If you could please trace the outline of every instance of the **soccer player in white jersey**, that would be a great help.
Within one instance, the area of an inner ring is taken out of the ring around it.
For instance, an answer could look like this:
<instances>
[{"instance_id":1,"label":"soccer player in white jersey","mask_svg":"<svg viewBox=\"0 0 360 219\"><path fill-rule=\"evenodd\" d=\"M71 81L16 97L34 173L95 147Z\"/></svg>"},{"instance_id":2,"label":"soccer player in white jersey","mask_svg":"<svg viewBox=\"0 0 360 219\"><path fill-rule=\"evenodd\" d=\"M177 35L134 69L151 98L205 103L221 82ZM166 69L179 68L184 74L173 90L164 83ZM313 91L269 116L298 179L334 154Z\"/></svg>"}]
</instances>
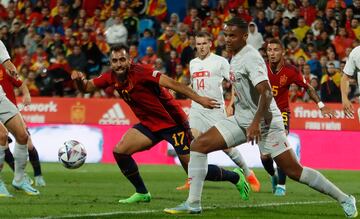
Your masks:
<instances>
[{"instance_id":1,"label":"soccer player in white jersey","mask_svg":"<svg viewBox=\"0 0 360 219\"><path fill-rule=\"evenodd\" d=\"M343 70L343 74L341 80L341 86L342 102L345 114L349 117L353 117L354 112L354 108L351 102L348 98L349 88L349 81L351 77L356 76L357 78L358 85L358 89L360 89L360 46L356 46L350 53L347 61Z\"/></svg>"},{"instance_id":2,"label":"soccer player in white jersey","mask_svg":"<svg viewBox=\"0 0 360 219\"><path fill-rule=\"evenodd\" d=\"M26 194L31 195L38 195L39 191L35 189L30 185L28 180L24 177L26 164L27 164L28 152L27 148L28 134L26 130L25 124L17 108L7 97L1 86L0 87L0 155L0 171L2 168L4 163L5 155L5 151L8 146L7 138L8 130L14 135L16 141L13 154L14 155L15 163L14 178L12 182L13 187L19 190L23 190ZM11 76L17 77L16 69L12 62L4 44L0 40L0 61L6 69ZM6 188L2 180L0 180L0 197L13 197Z\"/></svg>"},{"instance_id":3,"label":"soccer player in white jersey","mask_svg":"<svg viewBox=\"0 0 360 219\"><path fill-rule=\"evenodd\" d=\"M224 29L227 50L231 51L234 55L230 63L231 73L230 78L240 101L235 106L235 111L234 116L225 119L219 122L202 135L197 138L191 145L190 160L188 171L189 178L191 178L189 196L185 202L176 207L164 209L166 213L174 214L195 213L199 213L202 211L201 204L201 197L204 180L207 170L207 154L213 151L225 149L248 141L258 143L261 154L269 154L286 174L287 176L296 181L303 183L320 192L328 195L340 203L347 217L357 217L356 201L354 197L344 193L321 174L317 171L300 165L297 160L294 153L287 140L280 110L277 107L272 95L272 91L268 82L267 69L264 61L259 52L251 46L246 45L247 33L248 24L240 18L235 17L226 22Z\"/></svg>"},{"instance_id":4,"label":"soccer player in white jersey","mask_svg":"<svg viewBox=\"0 0 360 219\"><path fill-rule=\"evenodd\" d=\"M212 44L212 37L210 33L206 32L198 32L195 37L197 53L198 57L191 60L189 65L191 85L193 90L199 95L209 97L220 103L220 108L211 109L207 109L194 101L192 101L189 118L190 127L194 138L196 138L203 133L212 127L216 122L226 118L225 106L222 83L224 79L229 80L230 70L230 66L228 62L225 58L215 54L210 51ZM260 192L260 184L253 171L249 169L244 159L240 153L236 148L231 148L223 150L243 171L245 176L251 187L252 191L256 192ZM189 188L188 179L185 185L177 188L179 190L184 190Z\"/></svg>"}]
</instances>

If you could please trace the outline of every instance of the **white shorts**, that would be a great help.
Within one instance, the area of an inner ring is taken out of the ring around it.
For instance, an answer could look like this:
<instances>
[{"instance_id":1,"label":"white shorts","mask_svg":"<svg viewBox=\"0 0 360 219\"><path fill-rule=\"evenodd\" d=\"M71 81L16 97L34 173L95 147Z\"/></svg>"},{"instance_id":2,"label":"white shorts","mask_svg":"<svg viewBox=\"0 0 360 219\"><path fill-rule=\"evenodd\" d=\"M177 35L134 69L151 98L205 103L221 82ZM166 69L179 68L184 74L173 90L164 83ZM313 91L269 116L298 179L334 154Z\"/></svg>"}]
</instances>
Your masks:
<instances>
[{"instance_id":1,"label":"white shorts","mask_svg":"<svg viewBox=\"0 0 360 219\"><path fill-rule=\"evenodd\" d=\"M8 98L4 97L0 101L0 122L2 122L4 124L10 119L19 113L18 109L17 108Z\"/></svg>"},{"instance_id":2,"label":"white shorts","mask_svg":"<svg viewBox=\"0 0 360 219\"><path fill-rule=\"evenodd\" d=\"M226 119L226 115L224 111L224 110L217 109L211 110L207 110L195 109L191 108L190 111L189 116L189 120L190 128L192 128L196 129L202 133L206 132L208 130L213 126L219 121Z\"/></svg>"},{"instance_id":3,"label":"white shorts","mask_svg":"<svg viewBox=\"0 0 360 219\"><path fill-rule=\"evenodd\" d=\"M261 129L261 139L258 144L260 151L263 155L271 155L273 158L277 156L290 149L291 149L290 145L287 139L283 126L282 122L277 122L268 129ZM237 122L234 116L232 116L222 120L215 124L215 126L218 130L224 139L228 147L234 147L246 143L247 139L246 134L246 127L241 127Z\"/></svg>"}]
</instances>

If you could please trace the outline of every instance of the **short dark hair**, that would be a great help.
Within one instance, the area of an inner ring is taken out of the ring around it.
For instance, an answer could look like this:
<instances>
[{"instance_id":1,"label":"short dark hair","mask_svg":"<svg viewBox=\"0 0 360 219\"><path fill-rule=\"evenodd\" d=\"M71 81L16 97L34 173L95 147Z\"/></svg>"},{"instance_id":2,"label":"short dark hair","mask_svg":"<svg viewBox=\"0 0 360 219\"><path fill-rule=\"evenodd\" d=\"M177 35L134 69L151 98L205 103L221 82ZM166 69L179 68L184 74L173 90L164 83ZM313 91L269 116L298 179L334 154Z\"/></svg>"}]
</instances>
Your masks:
<instances>
[{"instance_id":1,"label":"short dark hair","mask_svg":"<svg viewBox=\"0 0 360 219\"><path fill-rule=\"evenodd\" d=\"M212 34L208 33L210 32L203 31L198 32L196 33L196 37L206 37L210 40L208 41L212 41Z\"/></svg>"},{"instance_id":2,"label":"short dark hair","mask_svg":"<svg viewBox=\"0 0 360 219\"><path fill-rule=\"evenodd\" d=\"M129 49L126 45L122 44L117 44L112 46L111 46L110 50L110 54L113 52L118 52L122 50L125 50L127 54L129 51Z\"/></svg>"},{"instance_id":3,"label":"short dark hair","mask_svg":"<svg viewBox=\"0 0 360 219\"><path fill-rule=\"evenodd\" d=\"M284 47L282 43L279 39L273 38L269 40L268 44L277 44L281 46L283 49Z\"/></svg>"},{"instance_id":4,"label":"short dark hair","mask_svg":"<svg viewBox=\"0 0 360 219\"><path fill-rule=\"evenodd\" d=\"M248 29L248 23L246 21L239 17L235 17L226 22L226 25L231 26L235 26L244 31L247 31Z\"/></svg>"}]
</instances>

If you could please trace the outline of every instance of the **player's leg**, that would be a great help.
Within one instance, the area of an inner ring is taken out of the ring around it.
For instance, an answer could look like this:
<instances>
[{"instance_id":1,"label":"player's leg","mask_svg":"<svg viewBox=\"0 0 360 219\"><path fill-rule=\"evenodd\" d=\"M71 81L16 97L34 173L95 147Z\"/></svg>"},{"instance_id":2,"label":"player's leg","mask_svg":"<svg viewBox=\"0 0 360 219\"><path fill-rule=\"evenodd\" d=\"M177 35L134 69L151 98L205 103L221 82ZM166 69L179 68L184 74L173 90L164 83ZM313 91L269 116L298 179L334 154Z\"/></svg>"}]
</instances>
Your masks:
<instances>
[{"instance_id":1,"label":"player's leg","mask_svg":"<svg viewBox=\"0 0 360 219\"><path fill-rule=\"evenodd\" d=\"M181 163L181 164L186 172L187 174L188 170L187 165L189 162L189 155L182 155L178 156ZM188 190L190 187L190 182L189 178L186 178L184 185L176 187L176 190ZM197 129L193 128L191 128L191 132L194 139L200 136L201 132ZM186 163L186 168L185 166Z\"/></svg>"},{"instance_id":2,"label":"player's leg","mask_svg":"<svg viewBox=\"0 0 360 219\"><path fill-rule=\"evenodd\" d=\"M357 212L354 197L348 195L343 192L319 172L313 169L306 167L302 167L298 161L295 154L291 148L289 148L289 144L285 135L286 134L279 133L272 139L277 139L277 143L278 145L276 151L271 148L274 142L267 145L268 151L272 151L271 155L273 156L276 163L285 173L288 176L292 179L307 185L312 188L324 194L328 195L339 202L342 205L346 215L352 217L356 216ZM271 136L268 137L271 138Z\"/></svg>"},{"instance_id":3,"label":"player's leg","mask_svg":"<svg viewBox=\"0 0 360 219\"><path fill-rule=\"evenodd\" d=\"M150 193L148 191L139 172L138 167L135 161L132 157L132 153L133 154L140 151L146 150L150 148L154 145L153 140L143 133L149 131L139 124L138 124L131 128L127 131L119 142L118 142L113 151L113 154L119 168L124 175L131 183L136 189L136 193L127 199L119 200L119 203L128 203L145 202L149 202L151 199Z\"/></svg>"},{"instance_id":4,"label":"player's leg","mask_svg":"<svg viewBox=\"0 0 360 219\"><path fill-rule=\"evenodd\" d=\"M191 180L189 195L187 201L176 207L164 209L166 213L174 214L191 213L201 213L201 197L204 181L208 173L207 154L213 151L226 149L229 146L234 146L243 143L246 139L244 132L240 128L237 124L234 118L231 119L227 119L218 123L213 127L196 139L194 141L191 145L190 159L188 171L189 169L188 175ZM248 194L250 189L248 184L245 179L245 177L241 171L237 171L238 175L238 181L236 185L241 195L241 198L245 200L248 199Z\"/></svg>"},{"instance_id":5,"label":"player's leg","mask_svg":"<svg viewBox=\"0 0 360 219\"><path fill-rule=\"evenodd\" d=\"M354 197L346 194L343 192L325 177L319 172L311 168L306 167L302 167L298 162L296 156L292 150L288 150L277 156L274 159L278 166L283 169L287 176L294 180L302 183L307 185L312 188L324 194L328 195L339 202L342 206L347 217L356 217L357 215L356 202Z\"/></svg>"},{"instance_id":6,"label":"player's leg","mask_svg":"<svg viewBox=\"0 0 360 219\"><path fill-rule=\"evenodd\" d=\"M264 155L260 153L261 162L262 162L264 168L270 176L270 178L272 186L272 192L275 193L277 184L278 184L278 177L276 173L275 174L274 162L270 155Z\"/></svg>"},{"instance_id":7,"label":"player's leg","mask_svg":"<svg viewBox=\"0 0 360 219\"><path fill-rule=\"evenodd\" d=\"M229 148L223 150L233 161L233 162L243 170L245 176L251 187L252 191L257 192L261 191L260 190L261 185L255 174L247 165L241 153L235 148Z\"/></svg>"},{"instance_id":8,"label":"player's leg","mask_svg":"<svg viewBox=\"0 0 360 219\"><path fill-rule=\"evenodd\" d=\"M4 165L5 157L5 150L8 149L7 137L8 133L7 130L4 125L0 122L0 173L2 170ZM12 197L12 196L8 191L4 183L0 177L0 197Z\"/></svg>"},{"instance_id":9,"label":"player's leg","mask_svg":"<svg viewBox=\"0 0 360 219\"><path fill-rule=\"evenodd\" d=\"M27 163L28 153L27 147L28 135L25 125L22 118L18 112L17 114L8 120L5 124L8 130L12 133L16 140L14 150L15 168L14 175L14 179L12 185L17 189L23 190L29 195L40 195L39 191L33 188L29 183L24 176L25 176L25 168Z\"/></svg>"},{"instance_id":10,"label":"player's leg","mask_svg":"<svg viewBox=\"0 0 360 219\"><path fill-rule=\"evenodd\" d=\"M12 153L9 148L8 146L7 149L5 151L5 161L14 172L15 168L14 165L15 167L14 161L15 161ZM8 138L8 143L9 145L12 141L12 140L9 136Z\"/></svg>"},{"instance_id":11,"label":"player's leg","mask_svg":"<svg viewBox=\"0 0 360 219\"><path fill-rule=\"evenodd\" d=\"M27 131L29 135L27 145L28 146L29 160L33 168L34 172L35 185L38 186L46 186L46 183L42 175L41 166L39 158L38 152L33 143L29 132Z\"/></svg>"},{"instance_id":12,"label":"player's leg","mask_svg":"<svg viewBox=\"0 0 360 219\"><path fill-rule=\"evenodd\" d=\"M286 175L284 171L281 168L277 167L278 184L277 185L274 194L276 196L284 196L286 193ZM281 112L283 120L283 122L286 134L287 135L289 134L290 124L290 113L285 111L286 112Z\"/></svg>"}]
</instances>

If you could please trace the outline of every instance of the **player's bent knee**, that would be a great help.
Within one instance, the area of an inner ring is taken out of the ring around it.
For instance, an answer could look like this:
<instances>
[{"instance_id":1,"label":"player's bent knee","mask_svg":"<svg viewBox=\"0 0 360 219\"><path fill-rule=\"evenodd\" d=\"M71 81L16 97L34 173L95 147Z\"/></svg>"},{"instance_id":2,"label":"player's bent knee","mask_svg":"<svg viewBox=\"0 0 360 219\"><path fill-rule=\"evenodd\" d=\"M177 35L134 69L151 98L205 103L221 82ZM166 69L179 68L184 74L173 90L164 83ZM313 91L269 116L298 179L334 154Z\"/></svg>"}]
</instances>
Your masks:
<instances>
[{"instance_id":1,"label":"player's bent knee","mask_svg":"<svg viewBox=\"0 0 360 219\"><path fill-rule=\"evenodd\" d=\"M22 133L16 135L15 138L17 143L24 145L26 145L28 141L28 134L26 132L22 132Z\"/></svg>"},{"instance_id":2,"label":"player's bent knee","mask_svg":"<svg viewBox=\"0 0 360 219\"><path fill-rule=\"evenodd\" d=\"M287 168L286 170L283 170L287 176L293 180L298 181L299 181L302 171L302 170L301 166L300 168L290 168L292 169Z\"/></svg>"},{"instance_id":3,"label":"player's bent knee","mask_svg":"<svg viewBox=\"0 0 360 219\"><path fill-rule=\"evenodd\" d=\"M195 141L191 144L190 149L192 151L194 151L202 153L208 153L208 149L207 146L211 143L207 140L209 139L201 136L194 140Z\"/></svg>"}]
</instances>

